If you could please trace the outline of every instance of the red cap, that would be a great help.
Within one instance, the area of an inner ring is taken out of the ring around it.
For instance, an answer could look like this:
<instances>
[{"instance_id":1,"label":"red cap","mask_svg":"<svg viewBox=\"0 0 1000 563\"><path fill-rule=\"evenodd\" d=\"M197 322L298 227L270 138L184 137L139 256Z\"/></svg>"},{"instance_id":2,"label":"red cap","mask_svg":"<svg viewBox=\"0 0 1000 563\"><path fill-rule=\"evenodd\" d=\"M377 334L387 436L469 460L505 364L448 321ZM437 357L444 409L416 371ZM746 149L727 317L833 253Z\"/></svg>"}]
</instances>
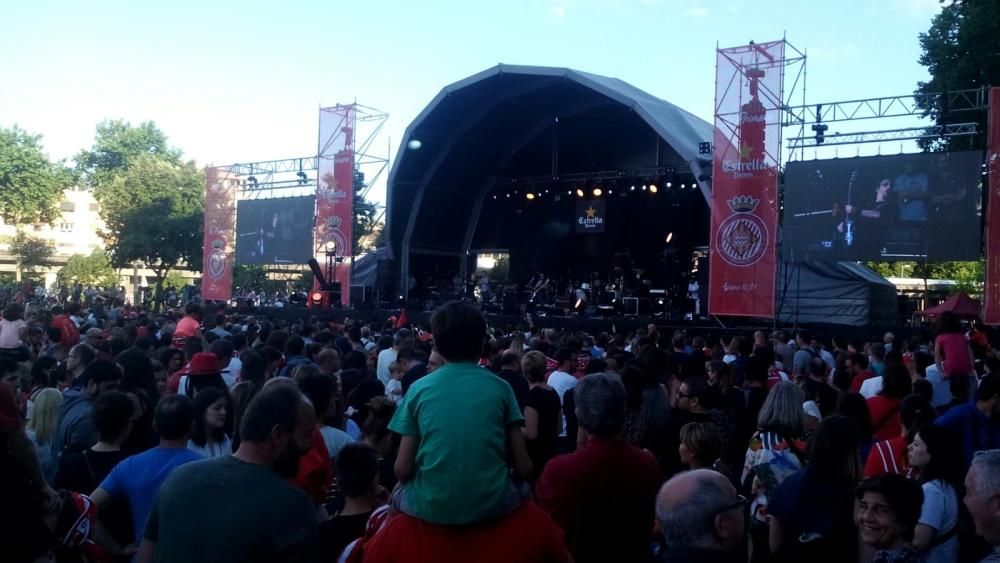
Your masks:
<instances>
[{"instance_id":1,"label":"red cap","mask_svg":"<svg viewBox=\"0 0 1000 563\"><path fill-rule=\"evenodd\" d=\"M190 362L189 375L193 376L221 374L221 370L218 366L218 360L216 355L212 353L196 353Z\"/></svg>"}]
</instances>

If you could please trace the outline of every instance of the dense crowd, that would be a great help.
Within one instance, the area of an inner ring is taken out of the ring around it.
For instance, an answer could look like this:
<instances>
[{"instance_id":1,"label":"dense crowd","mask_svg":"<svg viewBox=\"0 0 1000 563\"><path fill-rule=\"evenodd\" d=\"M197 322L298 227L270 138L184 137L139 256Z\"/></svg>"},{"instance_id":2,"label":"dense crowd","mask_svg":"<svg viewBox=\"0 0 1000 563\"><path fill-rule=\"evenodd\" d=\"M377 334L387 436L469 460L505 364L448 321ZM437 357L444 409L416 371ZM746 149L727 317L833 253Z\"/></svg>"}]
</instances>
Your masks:
<instances>
[{"instance_id":1,"label":"dense crowd","mask_svg":"<svg viewBox=\"0 0 1000 563\"><path fill-rule=\"evenodd\" d=\"M279 562L332 561L640 562L751 561L911 562L1000 561L1000 357L986 332L965 329L951 314L942 316L932 339L883 337L879 342L826 339L802 330L796 333L688 334L656 327L594 335L534 326L490 327L478 308L460 302L444 305L422 327L394 317L385 322L283 321L189 305L163 314L120 306L86 307L72 301L49 309L7 305L0 320L0 466L0 552L2 561Z\"/></svg>"}]
</instances>

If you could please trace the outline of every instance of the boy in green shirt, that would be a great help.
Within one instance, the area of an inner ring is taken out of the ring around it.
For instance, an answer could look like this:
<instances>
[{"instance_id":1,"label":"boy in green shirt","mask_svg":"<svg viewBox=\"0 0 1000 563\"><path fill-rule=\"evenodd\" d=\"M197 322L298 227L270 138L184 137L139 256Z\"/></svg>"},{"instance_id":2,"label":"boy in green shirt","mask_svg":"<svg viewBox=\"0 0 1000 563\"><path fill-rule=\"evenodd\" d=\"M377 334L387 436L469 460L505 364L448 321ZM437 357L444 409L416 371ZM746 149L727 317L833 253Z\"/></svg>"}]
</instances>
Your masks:
<instances>
[{"instance_id":1,"label":"boy in green shirt","mask_svg":"<svg viewBox=\"0 0 1000 563\"><path fill-rule=\"evenodd\" d=\"M430 319L436 351L445 359L444 365L416 382L409 388L388 428L403 435L394 468L401 485L393 495L393 506L403 512L431 523L448 525L473 523L500 517L514 510L525 498L524 490L508 479L507 454L511 454L515 471L521 478L530 475L532 467L520 428L523 419L511 387L502 379L476 365L486 337L486 321L479 310L467 304L454 302L439 308Z\"/></svg>"}]
</instances>

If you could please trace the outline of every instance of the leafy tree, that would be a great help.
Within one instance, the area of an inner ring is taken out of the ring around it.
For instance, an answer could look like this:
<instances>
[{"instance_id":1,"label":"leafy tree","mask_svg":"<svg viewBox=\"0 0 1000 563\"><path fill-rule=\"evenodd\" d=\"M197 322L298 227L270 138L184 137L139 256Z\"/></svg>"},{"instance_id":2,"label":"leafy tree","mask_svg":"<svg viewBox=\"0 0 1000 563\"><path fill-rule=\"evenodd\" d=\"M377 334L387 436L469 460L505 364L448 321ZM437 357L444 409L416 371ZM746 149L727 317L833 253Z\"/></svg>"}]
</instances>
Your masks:
<instances>
[{"instance_id":1,"label":"leafy tree","mask_svg":"<svg viewBox=\"0 0 1000 563\"><path fill-rule=\"evenodd\" d=\"M15 258L18 270L24 273L33 273L42 268L49 266L52 262L52 258L55 253L55 245L50 241L33 236L26 233L19 231L9 246L10 252Z\"/></svg>"},{"instance_id":2,"label":"leafy tree","mask_svg":"<svg viewBox=\"0 0 1000 563\"><path fill-rule=\"evenodd\" d=\"M883 277L906 277L951 280L956 282L952 292L977 293L981 291L981 286L984 279L984 265L982 261L960 261L928 263L905 261L891 263L885 262L869 262L865 265Z\"/></svg>"},{"instance_id":3,"label":"leafy tree","mask_svg":"<svg viewBox=\"0 0 1000 563\"><path fill-rule=\"evenodd\" d=\"M95 250L89 255L75 254L69 257L65 266L59 271L58 276L62 283L79 283L86 286L113 287L118 285L118 276L106 252L99 250Z\"/></svg>"},{"instance_id":4,"label":"leafy tree","mask_svg":"<svg viewBox=\"0 0 1000 563\"><path fill-rule=\"evenodd\" d=\"M918 83L916 93L921 94L971 89L1000 84L1000 3L996 0L951 0L934 18L928 31L919 35L922 53L918 61L927 68L932 78L928 81ZM953 111L938 99L917 98L918 106L938 124L976 121L981 132L987 131L987 117L985 112ZM982 149L985 141L985 134L975 136L921 140L921 147L928 150Z\"/></svg>"},{"instance_id":5,"label":"leafy tree","mask_svg":"<svg viewBox=\"0 0 1000 563\"><path fill-rule=\"evenodd\" d=\"M195 268L201 264L204 220L203 199L204 173L191 162L177 163L155 156L143 155L135 158L125 170L119 171L100 190L101 215L108 229L103 234L113 266L124 267L138 260L154 272L157 279L156 294L158 302L162 296L163 282L173 270L183 263Z\"/></svg>"},{"instance_id":6,"label":"leafy tree","mask_svg":"<svg viewBox=\"0 0 1000 563\"><path fill-rule=\"evenodd\" d=\"M129 122L120 119L104 121L97 126L95 140L91 149L82 151L76 156L77 170L95 191L95 196L99 201L105 198L104 189L114 181L116 176L124 172L140 157L151 156L175 164L181 164L181 154L179 150L168 146L166 135L152 122L145 122L136 127L131 126Z\"/></svg>"},{"instance_id":7,"label":"leafy tree","mask_svg":"<svg viewBox=\"0 0 1000 563\"><path fill-rule=\"evenodd\" d=\"M263 288L268 281L266 268L262 265L242 264L236 264L233 268L233 286L237 289L247 291L258 291Z\"/></svg>"},{"instance_id":8,"label":"leafy tree","mask_svg":"<svg viewBox=\"0 0 1000 563\"><path fill-rule=\"evenodd\" d=\"M14 125L11 129L0 129L0 216L6 223L15 225L40 222L50 222L58 216L57 205L64 190L73 184L74 178L70 170L61 163L51 163L42 150L39 135L32 135Z\"/></svg>"},{"instance_id":9,"label":"leafy tree","mask_svg":"<svg viewBox=\"0 0 1000 563\"><path fill-rule=\"evenodd\" d=\"M356 170L354 180L354 218L352 231L353 235L353 253L357 255L369 251L374 246L368 238L375 233L378 226L377 219L377 205L365 199L362 193L367 186L363 172Z\"/></svg>"},{"instance_id":10,"label":"leafy tree","mask_svg":"<svg viewBox=\"0 0 1000 563\"><path fill-rule=\"evenodd\" d=\"M489 272L490 279L501 281L509 281L510 261L509 256L503 255L497 259L493 268Z\"/></svg>"},{"instance_id":11,"label":"leafy tree","mask_svg":"<svg viewBox=\"0 0 1000 563\"><path fill-rule=\"evenodd\" d=\"M177 272L170 272L162 281L162 287L167 288L171 288L179 292L188 284L187 280Z\"/></svg>"}]
</instances>

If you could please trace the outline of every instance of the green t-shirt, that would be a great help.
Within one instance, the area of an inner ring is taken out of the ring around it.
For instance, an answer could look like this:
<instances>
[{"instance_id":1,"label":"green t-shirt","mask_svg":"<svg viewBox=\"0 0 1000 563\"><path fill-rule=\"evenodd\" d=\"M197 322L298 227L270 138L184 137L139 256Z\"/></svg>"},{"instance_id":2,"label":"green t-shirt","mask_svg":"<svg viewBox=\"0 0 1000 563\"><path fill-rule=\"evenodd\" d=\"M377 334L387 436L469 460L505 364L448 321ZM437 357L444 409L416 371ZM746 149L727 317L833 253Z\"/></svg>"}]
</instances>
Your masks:
<instances>
[{"instance_id":1,"label":"green t-shirt","mask_svg":"<svg viewBox=\"0 0 1000 563\"><path fill-rule=\"evenodd\" d=\"M428 522L439 524L462 524L479 521L503 502L507 483L506 446L506 427L524 420L510 385L487 370L470 363L446 364L413 384L408 390L388 428L404 436L413 436L419 439L414 477L406 486L407 501L416 516Z\"/></svg>"},{"instance_id":2,"label":"green t-shirt","mask_svg":"<svg viewBox=\"0 0 1000 563\"><path fill-rule=\"evenodd\" d=\"M156 543L155 560L159 563L212 563L275 562L310 563L319 561L318 525L315 510L306 493L281 478L271 468L242 461L231 455L218 458L185 464L172 472L159 492L147 520L143 537Z\"/></svg>"}]
</instances>

